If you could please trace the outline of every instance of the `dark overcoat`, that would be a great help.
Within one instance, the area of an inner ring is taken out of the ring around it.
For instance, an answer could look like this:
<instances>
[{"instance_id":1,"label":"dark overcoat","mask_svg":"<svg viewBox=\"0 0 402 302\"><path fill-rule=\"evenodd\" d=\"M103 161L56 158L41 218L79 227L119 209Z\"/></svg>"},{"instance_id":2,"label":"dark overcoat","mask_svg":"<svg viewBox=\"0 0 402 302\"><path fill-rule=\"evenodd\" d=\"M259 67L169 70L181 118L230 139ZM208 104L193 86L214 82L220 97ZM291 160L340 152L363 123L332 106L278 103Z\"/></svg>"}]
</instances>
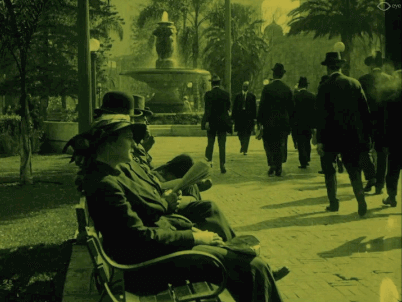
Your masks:
<instances>
[{"instance_id":1,"label":"dark overcoat","mask_svg":"<svg viewBox=\"0 0 402 302\"><path fill-rule=\"evenodd\" d=\"M317 96L317 143L322 143L324 146L324 151L331 152L360 151L369 151L371 143L372 127L371 117L365 94L359 82L355 79L346 76L338 72L334 72L327 81L320 85Z\"/></svg>"},{"instance_id":2,"label":"dark overcoat","mask_svg":"<svg viewBox=\"0 0 402 302\"><path fill-rule=\"evenodd\" d=\"M273 133L278 131L290 133L291 129L291 125L294 108L293 96L293 92L291 88L280 80L274 80L263 88L260 101L257 117L257 122L263 126L265 135L271 132Z\"/></svg>"},{"instance_id":3,"label":"dark overcoat","mask_svg":"<svg viewBox=\"0 0 402 302\"><path fill-rule=\"evenodd\" d=\"M229 112L231 108L230 96L228 92L218 87L215 87L211 90L206 92L204 98L205 106L205 110L204 115L201 126L202 129L205 130L205 125L208 121L209 126L212 131L218 130L219 131L225 131L232 134L232 128L231 119L229 115Z\"/></svg>"},{"instance_id":4,"label":"dark overcoat","mask_svg":"<svg viewBox=\"0 0 402 302\"><path fill-rule=\"evenodd\" d=\"M305 89L302 89L297 91L294 95L295 110L294 111L294 130L295 134L308 130L314 129L315 110L315 106L316 98L314 94L309 91Z\"/></svg>"},{"instance_id":5,"label":"dark overcoat","mask_svg":"<svg viewBox=\"0 0 402 302\"><path fill-rule=\"evenodd\" d=\"M255 121L257 112L257 106L256 97L253 93L249 92L246 93L246 97L245 98L242 91L235 96L233 103L232 116L235 126L234 131L249 131L251 132L254 128ZM245 110L242 109L244 105Z\"/></svg>"},{"instance_id":6,"label":"dark overcoat","mask_svg":"<svg viewBox=\"0 0 402 302\"><path fill-rule=\"evenodd\" d=\"M169 213L167 202L161 197L162 190L158 181L147 173L135 161L119 166L120 171L96 160L88 169L89 173L84 177L83 188L87 197L89 213L97 230L101 231L103 238L103 245L107 254L116 261L122 263L138 263L181 250L191 249L194 245L194 238L192 234L191 225L178 220L177 223L165 217Z\"/></svg>"}]
</instances>

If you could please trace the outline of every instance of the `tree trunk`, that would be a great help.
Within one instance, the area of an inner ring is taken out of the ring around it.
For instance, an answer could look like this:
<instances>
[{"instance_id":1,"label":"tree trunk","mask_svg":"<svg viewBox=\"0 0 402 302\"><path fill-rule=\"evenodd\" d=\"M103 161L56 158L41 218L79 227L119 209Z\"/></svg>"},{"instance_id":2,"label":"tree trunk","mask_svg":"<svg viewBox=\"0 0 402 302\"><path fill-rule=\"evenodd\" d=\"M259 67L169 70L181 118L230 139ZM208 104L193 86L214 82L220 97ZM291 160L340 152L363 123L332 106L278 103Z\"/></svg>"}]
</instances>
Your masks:
<instances>
[{"instance_id":1,"label":"tree trunk","mask_svg":"<svg viewBox=\"0 0 402 302\"><path fill-rule=\"evenodd\" d=\"M62 95L61 98L62 109L65 109L63 110L67 109L67 97L64 95Z\"/></svg>"},{"instance_id":2,"label":"tree trunk","mask_svg":"<svg viewBox=\"0 0 402 302\"><path fill-rule=\"evenodd\" d=\"M198 22L199 12L197 8L195 11L194 29L195 31L193 45L193 68L196 69L198 68L198 64L199 48L199 26Z\"/></svg>"},{"instance_id":3,"label":"tree trunk","mask_svg":"<svg viewBox=\"0 0 402 302\"><path fill-rule=\"evenodd\" d=\"M32 155L32 124L29 109L27 96L26 91L26 56L23 52L20 57L21 59L21 95L20 99L21 111L21 118L20 141L20 182L22 185L29 184L33 184L32 169L32 161L31 163Z\"/></svg>"}]
</instances>

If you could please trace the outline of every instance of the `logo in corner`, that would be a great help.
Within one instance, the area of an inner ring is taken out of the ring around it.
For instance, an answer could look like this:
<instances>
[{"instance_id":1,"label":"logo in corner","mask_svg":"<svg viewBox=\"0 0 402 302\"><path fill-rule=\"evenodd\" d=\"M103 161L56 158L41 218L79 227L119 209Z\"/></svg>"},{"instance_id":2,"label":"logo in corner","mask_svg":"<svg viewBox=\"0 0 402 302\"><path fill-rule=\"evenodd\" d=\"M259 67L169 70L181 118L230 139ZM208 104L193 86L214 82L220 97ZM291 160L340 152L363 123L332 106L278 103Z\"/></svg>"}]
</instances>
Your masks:
<instances>
[{"instance_id":1,"label":"logo in corner","mask_svg":"<svg viewBox=\"0 0 402 302\"><path fill-rule=\"evenodd\" d=\"M377 7L381 10L385 12L386 11L391 8L391 5L387 2L382 2L378 4Z\"/></svg>"}]
</instances>

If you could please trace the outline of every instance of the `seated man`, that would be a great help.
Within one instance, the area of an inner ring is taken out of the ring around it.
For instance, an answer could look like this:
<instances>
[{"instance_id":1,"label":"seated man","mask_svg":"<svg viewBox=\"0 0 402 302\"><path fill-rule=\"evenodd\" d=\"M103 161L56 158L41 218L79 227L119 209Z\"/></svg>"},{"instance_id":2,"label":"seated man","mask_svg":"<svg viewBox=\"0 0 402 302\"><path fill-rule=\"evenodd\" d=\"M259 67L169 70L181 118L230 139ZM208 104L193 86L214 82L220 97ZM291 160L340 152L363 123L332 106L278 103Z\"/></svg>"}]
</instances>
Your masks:
<instances>
[{"instance_id":1,"label":"seated man","mask_svg":"<svg viewBox=\"0 0 402 302\"><path fill-rule=\"evenodd\" d=\"M131 150L133 143L133 134L136 130L136 125L131 124L128 119L118 119L112 116L94 123L88 136L90 153L82 167L82 180L81 185L87 197L88 209L96 227L102 234L105 251L113 260L126 264L131 264L145 261L174 252L193 249L214 255L225 265L228 275L227 288L237 302L258 302L265 301L278 302L283 301L276 285L272 271L266 262L259 257L246 257L235 252L219 247L225 244L223 238L209 229L203 229L202 223L195 222L195 226L166 218L168 214L175 212L179 203L178 195L163 193L157 178L148 173L135 161L131 160ZM173 269L167 272L164 270L158 271L158 275L151 277L152 282L145 282L147 275L125 274L127 288L137 294L148 292L166 285L177 272ZM207 267L202 267L205 277L212 276ZM205 278L198 273L192 279ZM192 274L191 269L186 272Z\"/></svg>"}]
</instances>

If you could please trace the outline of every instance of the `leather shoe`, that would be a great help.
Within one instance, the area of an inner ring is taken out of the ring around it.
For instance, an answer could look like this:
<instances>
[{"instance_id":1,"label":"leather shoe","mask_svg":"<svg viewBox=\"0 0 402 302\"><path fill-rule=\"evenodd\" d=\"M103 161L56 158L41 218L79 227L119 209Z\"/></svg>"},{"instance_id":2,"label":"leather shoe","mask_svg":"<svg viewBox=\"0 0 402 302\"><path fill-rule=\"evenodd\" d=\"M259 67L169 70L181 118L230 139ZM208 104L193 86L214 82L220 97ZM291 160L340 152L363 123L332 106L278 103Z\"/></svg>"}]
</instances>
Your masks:
<instances>
[{"instance_id":1,"label":"leather shoe","mask_svg":"<svg viewBox=\"0 0 402 302\"><path fill-rule=\"evenodd\" d=\"M376 179L374 178L369 180L364 188L364 192L370 192L372 187L376 184Z\"/></svg>"},{"instance_id":2,"label":"leather shoe","mask_svg":"<svg viewBox=\"0 0 402 302\"><path fill-rule=\"evenodd\" d=\"M367 211L367 205L365 201L363 202L359 202L358 205L358 213L360 217L361 215L361 217L365 215Z\"/></svg>"},{"instance_id":3,"label":"leather shoe","mask_svg":"<svg viewBox=\"0 0 402 302\"><path fill-rule=\"evenodd\" d=\"M275 280L275 281L279 281L280 280L286 276L290 273L290 270L286 267L282 267L281 269L274 271L272 271L272 274Z\"/></svg>"},{"instance_id":4,"label":"leather shoe","mask_svg":"<svg viewBox=\"0 0 402 302\"><path fill-rule=\"evenodd\" d=\"M326 211L333 212L338 212L339 208L339 204L335 205L337 204L329 204L331 205L326 207Z\"/></svg>"},{"instance_id":5,"label":"leather shoe","mask_svg":"<svg viewBox=\"0 0 402 302\"><path fill-rule=\"evenodd\" d=\"M390 205L392 207L396 207L397 203L396 199L394 198L392 198L388 196L385 200L384 198L382 202L384 205Z\"/></svg>"},{"instance_id":6,"label":"leather shoe","mask_svg":"<svg viewBox=\"0 0 402 302\"><path fill-rule=\"evenodd\" d=\"M318 171L319 174L324 174L324 172L322 171Z\"/></svg>"},{"instance_id":7,"label":"leather shoe","mask_svg":"<svg viewBox=\"0 0 402 302\"><path fill-rule=\"evenodd\" d=\"M382 193L382 188L378 187L376 187L375 190L375 195L381 195Z\"/></svg>"},{"instance_id":8,"label":"leather shoe","mask_svg":"<svg viewBox=\"0 0 402 302\"><path fill-rule=\"evenodd\" d=\"M307 167L307 165L301 165L297 167L301 169L306 169Z\"/></svg>"},{"instance_id":9,"label":"leather shoe","mask_svg":"<svg viewBox=\"0 0 402 302\"><path fill-rule=\"evenodd\" d=\"M225 166L223 165L221 165L220 169L222 174L226 173L227 172Z\"/></svg>"},{"instance_id":10,"label":"leather shoe","mask_svg":"<svg viewBox=\"0 0 402 302\"><path fill-rule=\"evenodd\" d=\"M268 176L271 177L275 175L275 169L271 167L270 168L268 171Z\"/></svg>"}]
</instances>

